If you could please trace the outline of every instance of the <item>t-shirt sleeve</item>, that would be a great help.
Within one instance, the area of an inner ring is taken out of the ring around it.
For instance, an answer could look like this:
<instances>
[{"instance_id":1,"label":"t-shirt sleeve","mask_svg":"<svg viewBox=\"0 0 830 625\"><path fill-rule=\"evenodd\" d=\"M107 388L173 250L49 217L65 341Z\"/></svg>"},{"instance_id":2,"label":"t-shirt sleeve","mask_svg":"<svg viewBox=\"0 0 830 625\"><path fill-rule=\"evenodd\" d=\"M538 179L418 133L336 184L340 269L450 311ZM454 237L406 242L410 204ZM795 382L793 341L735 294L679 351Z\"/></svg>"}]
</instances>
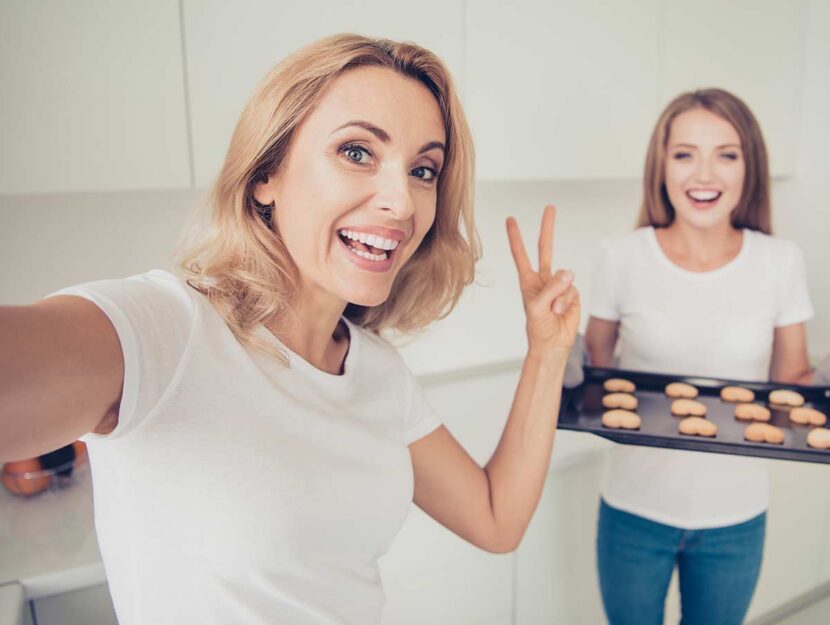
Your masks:
<instances>
[{"instance_id":1,"label":"t-shirt sleeve","mask_svg":"<svg viewBox=\"0 0 830 625\"><path fill-rule=\"evenodd\" d=\"M615 264L611 246L608 241L602 241L600 248L600 255L594 271L589 310L590 316L610 321L618 321L620 317L620 306L617 287L618 283L615 274Z\"/></svg>"},{"instance_id":2,"label":"t-shirt sleeve","mask_svg":"<svg viewBox=\"0 0 830 625\"><path fill-rule=\"evenodd\" d=\"M195 317L195 303L187 291L188 287L176 277L165 272L155 271L123 279L97 281L63 289L49 296L68 295L82 297L96 304L107 316L114 327L120 342L124 363L124 379L119 408L118 425L111 433L104 435L88 433L81 439L87 441L119 438L135 428L156 406L175 375L183 356Z\"/></svg>"},{"instance_id":3,"label":"t-shirt sleeve","mask_svg":"<svg viewBox=\"0 0 830 625\"><path fill-rule=\"evenodd\" d=\"M786 268L782 275L783 283L779 291L780 297L777 316L775 322L775 327L781 327L804 322L814 317L814 310L810 299L803 255L799 247L793 243L787 243L787 258L783 260L782 267Z\"/></svg>"},{"instance_id":4,"label":"t-shirt sleeve","mask_svg":"<svg viewBox=\"0 0 830 625\"><path fill-rule=\"evenodd\" d=\"M404 442L408 445L431 433L441 425L441 421L427 401L418 381L407 367L406 371L407 403L404 428Z\"/></svg>"}]
</instances>

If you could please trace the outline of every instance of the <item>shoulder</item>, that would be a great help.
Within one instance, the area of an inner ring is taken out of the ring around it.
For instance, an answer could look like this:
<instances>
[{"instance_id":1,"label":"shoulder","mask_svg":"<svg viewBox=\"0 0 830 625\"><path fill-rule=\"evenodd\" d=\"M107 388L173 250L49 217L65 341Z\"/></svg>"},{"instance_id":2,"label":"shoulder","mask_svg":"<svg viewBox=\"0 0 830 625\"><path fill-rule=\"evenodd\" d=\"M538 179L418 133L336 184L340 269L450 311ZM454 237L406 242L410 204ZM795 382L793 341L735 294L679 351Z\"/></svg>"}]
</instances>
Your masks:
<instances>
[{"instance_id":1,"label":"shoulder","mask_svg":"<svg viewBox=\"0 0 830 625\"><path fill-rule=\"evenodd\" d=\"M59 291L52 295L74 295L90 300L107 313L109 317L124 317L136 324L143 323L181 325L187 326L195 315L201 299L207 299L180 278L169 272L160 270L153 270L124 278L101 280L79 284Z\"/></svg>"},{"instance_id":2,"label":"shoulder","mask_svg":"<svg viewBox=\"0 0 830 625\"><path fill-rule=\"evenodd\" d=\"M649 241L654 237L653 227L648 227L638 228L634 231L607 237L600 239L600 245L602 249L608 253L615 254L626 254L640 249L649 245Z\"/></svg>"},{"instance_id":3,"label":"shoulder","mask_svg":"<svg viewBox=\"0 0 830 625\"><path fill-rule=\"evenodd\" d=\"M745 229L744 232L749 239L750 243L757 253L776 264L787 263L791 263L801 258L802 253L800 248L796 242L786 239L770 235L757 231Z\"/></svg>"}]
</instances>

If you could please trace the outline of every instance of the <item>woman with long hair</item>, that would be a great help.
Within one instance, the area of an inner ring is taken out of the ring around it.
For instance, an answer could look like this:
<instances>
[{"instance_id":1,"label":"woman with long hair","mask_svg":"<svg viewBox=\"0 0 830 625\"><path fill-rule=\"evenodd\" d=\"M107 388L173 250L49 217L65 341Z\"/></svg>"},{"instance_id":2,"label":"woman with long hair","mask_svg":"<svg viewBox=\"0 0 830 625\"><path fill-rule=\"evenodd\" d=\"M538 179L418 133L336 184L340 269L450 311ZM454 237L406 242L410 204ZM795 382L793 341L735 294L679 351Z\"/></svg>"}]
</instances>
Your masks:
<instances>
[{"instance_id":1,"label":"woman with long hair","mask_svg":"<svg viewBox=\"0 0 830 625\"><path fill-rule=\"evenodd\" d=\"M681 94L668 105L657 122L649 144L644 177L644 195L637 231L604 242L594 287L585 342L592 365L610 366L618 345L621 369L755 381L810 384L812 377L807 356L805 322L813 315L801 252L795 244L772 236L767 156L760 128L749 108L738 97L718 88ZM717 454L619 445L612 450L602 489L597 545L600 586L610 624L662 625L665 597L674 568L678 569L684 625L736 625L742 622L750 602L761 566L769 482L763 460Z\"/></svg>"}]
</instances>

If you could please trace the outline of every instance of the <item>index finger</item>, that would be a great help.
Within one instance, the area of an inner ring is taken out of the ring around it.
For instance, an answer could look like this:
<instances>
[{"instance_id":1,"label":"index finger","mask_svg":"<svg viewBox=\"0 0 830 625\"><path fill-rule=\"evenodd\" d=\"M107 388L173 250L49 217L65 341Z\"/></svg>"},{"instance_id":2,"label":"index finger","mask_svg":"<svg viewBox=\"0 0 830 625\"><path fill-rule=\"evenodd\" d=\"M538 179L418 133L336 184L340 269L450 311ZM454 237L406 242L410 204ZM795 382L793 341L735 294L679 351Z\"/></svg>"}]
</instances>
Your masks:
<instances>
[{"instance_id":1,"label":"index finger","mask_svg":"<svg viewBox=\"0 0 830 625\"><path fill-rule=\"evenodd\" d=\"M514 217L509 217L506 222L508 238L511 251L520 279L529 273L532 273L532 268L516 221Z\"/></svg>"},{"instance_id":2,"label":"index finger","mask_svg":"<svg viewBox=\"0 0 830 625\"><path fill-rule=\"evenodd\" d=\"M538 246L539 262L539 273L547 277L551 276L552 264L553 240L556 210L553 205L546 205L542 219Z\"/></svg>"}]
</instances>

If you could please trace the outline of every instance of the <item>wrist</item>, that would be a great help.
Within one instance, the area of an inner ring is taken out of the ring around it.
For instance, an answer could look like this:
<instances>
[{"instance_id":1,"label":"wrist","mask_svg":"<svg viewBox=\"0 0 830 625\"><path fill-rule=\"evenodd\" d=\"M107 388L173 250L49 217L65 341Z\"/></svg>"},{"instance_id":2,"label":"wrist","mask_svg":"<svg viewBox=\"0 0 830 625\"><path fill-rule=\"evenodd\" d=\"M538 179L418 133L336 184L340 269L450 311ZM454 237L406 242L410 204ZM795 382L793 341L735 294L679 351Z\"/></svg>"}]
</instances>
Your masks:
<instances>
[{"instance_id":1,"label":"wrist","mask_svg":"<svg viewBox=\"0 0 830 625\"><path fill-rule=\"evenodd\" d=\"M571 348L562 346L552 347L529 346L525 359L527 361L563 374L567 363Z\"/></svg>"}]
</instances>

